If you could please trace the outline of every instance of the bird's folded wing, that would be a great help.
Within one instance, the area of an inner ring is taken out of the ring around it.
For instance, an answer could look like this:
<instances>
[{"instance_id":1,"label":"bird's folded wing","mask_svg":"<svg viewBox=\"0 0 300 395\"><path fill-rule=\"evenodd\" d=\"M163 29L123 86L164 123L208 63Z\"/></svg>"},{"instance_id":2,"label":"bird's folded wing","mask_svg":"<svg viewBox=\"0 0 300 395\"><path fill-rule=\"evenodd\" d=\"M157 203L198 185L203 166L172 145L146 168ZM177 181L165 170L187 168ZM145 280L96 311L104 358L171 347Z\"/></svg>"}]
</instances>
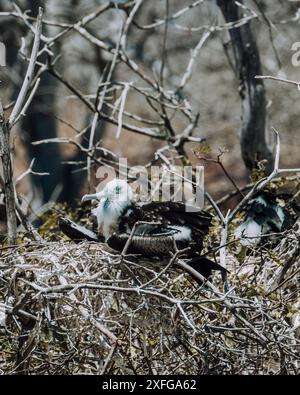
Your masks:
<instances>
[{"instance_id":1,"label":"bird's folded wing","mask_svg":"<svg viewBox=\"0 0 300 395\"><path fill-rule=\"evenodd\" d=\"M198 210L194 207L192 207L180 202L173 202L153 202L144 204L139 207L143 213L143 217L148 220L153 221L160 220L164 223L168 222L189 227L195 232L198 232L203 234L207 234L212 218L210 214L202 210Z\"/></svg>"},{"instance_id":2,"label":"bird's folded wing","mask_svg":"<svg viewBox=\"0 0 300 395\"><path fill-rule=\"evenodd\" d=\"M158 236L156 237L169 236L176 236L174 235L178 233L178 230L167 227L160 224L146 223L141 223L143 224L138 224L135 228L134 234L137 236L146 236L153 237Z\"/></svg>"},{"instance_id":3,"label":"bird's folded wing","mask_svg":"<svg viewBox=\"0 0 300 395\"><path fill-rule=\"evenodd\" d=\"M129 249L128 247L127 253L136 254L141 254L147 256L164 256L169 255L170 252L175 252L175 242L174 235L177 231L165 229L165 232L158 233L159 229L155 228L151 230L148 229L146 234L144 229L142 234L136 234L132 235L128 233L113 234L107 241L107 244L112 248L122 252L128 240L130 239ZM176 246L180 249L188 247L188 241L176 241Z\"/></svg>"}]
</instances>

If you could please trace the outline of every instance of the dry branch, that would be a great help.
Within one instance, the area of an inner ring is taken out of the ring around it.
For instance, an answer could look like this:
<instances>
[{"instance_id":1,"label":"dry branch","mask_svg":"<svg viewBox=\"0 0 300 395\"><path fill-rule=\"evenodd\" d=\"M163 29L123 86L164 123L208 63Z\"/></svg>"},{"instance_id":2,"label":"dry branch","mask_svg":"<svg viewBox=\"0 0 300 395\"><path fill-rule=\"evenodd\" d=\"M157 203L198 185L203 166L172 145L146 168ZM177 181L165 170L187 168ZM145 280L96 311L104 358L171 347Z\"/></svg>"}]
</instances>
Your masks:
<instances>
[{"instance_id":1,"label":"dry branch","mask_svg":"<svg viewBox=\"0 0 300 395\"><path fill-rule=\"evenodd\" d=\"M9 118L8 124L8 128L11 129L22 112L25 101L34 75L36 62L40 43L40 39L42 27L42 19L43 11L40 7L39 12L37 19L37 24L35 34L34 41L28 66L21 89L17 98L16 102Z\"/></svg>"}]
</instances>

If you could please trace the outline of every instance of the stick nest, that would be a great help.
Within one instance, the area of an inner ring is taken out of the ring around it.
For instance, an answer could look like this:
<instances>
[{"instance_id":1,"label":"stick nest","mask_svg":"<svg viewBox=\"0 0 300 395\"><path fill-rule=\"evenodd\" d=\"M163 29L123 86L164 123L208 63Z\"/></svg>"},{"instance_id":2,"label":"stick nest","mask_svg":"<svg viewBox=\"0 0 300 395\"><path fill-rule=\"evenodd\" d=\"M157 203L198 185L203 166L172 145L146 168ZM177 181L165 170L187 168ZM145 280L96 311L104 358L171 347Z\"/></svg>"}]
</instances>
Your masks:
<instances>
[{"instance_id":1,"label":"stick nest","mask_svg":"<svg viewBox=\"0 0 300 395\"><path fill-rule=\"evenodd\" d=\"M262 247L245 256L241 264L237 258L237 254L231 253L227 256L229 273L230 292L223 294L223 285L218 273L214 275L209 282L200 286L186 273L176 266L176 262L153 260L148 261L139 257L119 256L100 243L86 242L76 244L63 241L23 245L16 248L2 248L0 259L0 368L3 374L104 374L258 374L299 373L299 276L297 266L299 243L296 233L290 232L277 246L270 249ZM287 271L285 265L289 259L293 261ZM286 271L284 279L280 278L284 266Z\"/></svg>"}]
</instances>

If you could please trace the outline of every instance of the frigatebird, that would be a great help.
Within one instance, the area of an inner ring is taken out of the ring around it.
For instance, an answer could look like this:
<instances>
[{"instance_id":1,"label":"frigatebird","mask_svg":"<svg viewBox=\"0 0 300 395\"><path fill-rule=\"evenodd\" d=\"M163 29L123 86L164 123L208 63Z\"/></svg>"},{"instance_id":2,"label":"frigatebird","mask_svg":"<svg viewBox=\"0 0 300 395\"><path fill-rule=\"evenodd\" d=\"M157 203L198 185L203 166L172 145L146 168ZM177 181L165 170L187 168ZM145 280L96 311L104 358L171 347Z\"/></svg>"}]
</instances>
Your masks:
<instances>
[{"instance_id":1,"label":"frigatebird","mask_svg":"<svg viewBox=\"0 0 300 395\"><path fill-rule=\"evenodd\" d=\"M106 184L102 191L97 193L83 196L82 202L93 200L97 202L97 207L91 211L97 217L98 234L103 235L107 244L112 248L122 252L129 239L128 248L126 252L132 254L141 254L147 257L153 256L166 257L178 250L188 249L184 256L188 259L187 263L194 269L207 278L211 275L212 270L219 270L224 273L225 269L216 263L201 254L204 238L209 232L212 216L203 210L194 211L182 202L164 201L166 202L153 201L149 203L139 203L134 202L132 189L126 181L119 179L114 179Z\"/></svg>"},{"instance_id":2,"label":"frigatebird","mask_svg":"<svg viewBox=\"0 0 300 395\"><path fill-rule=\"evenodd\" d=\"M293 195L285 193L277 193L263 190L255 194L252 199L250 199L244 207L245 217L244 221L239 225L235 231L235 236L240 239L241 244L245 246L251 246L256 245L265 240L268 241L277 242L276 234L288 230L293 226L300 214L300 208ZM263 236L272 235L265 238Z\"/></svg>"}]
</instances>

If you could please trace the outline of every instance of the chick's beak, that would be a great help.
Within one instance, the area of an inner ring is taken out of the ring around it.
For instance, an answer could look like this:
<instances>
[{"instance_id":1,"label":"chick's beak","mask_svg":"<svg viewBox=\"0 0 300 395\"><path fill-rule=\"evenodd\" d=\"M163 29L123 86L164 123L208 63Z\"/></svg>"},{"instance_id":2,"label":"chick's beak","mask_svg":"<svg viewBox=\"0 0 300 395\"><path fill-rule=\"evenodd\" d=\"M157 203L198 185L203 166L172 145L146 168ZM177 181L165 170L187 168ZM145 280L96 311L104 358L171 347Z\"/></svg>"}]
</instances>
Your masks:
<instances>
[{"instance_id":1,"label":"chick's beak","mask_svg":"<svg viewBox=\"0 0 300 395\"><path fill-rule=\"evenodd\" d=\"M81 202L81 203L92 200L101 200L102 196L103 198L103 193L97 193L93 194L87 194L82 197Z\"/></svg>"}]
</instances>

